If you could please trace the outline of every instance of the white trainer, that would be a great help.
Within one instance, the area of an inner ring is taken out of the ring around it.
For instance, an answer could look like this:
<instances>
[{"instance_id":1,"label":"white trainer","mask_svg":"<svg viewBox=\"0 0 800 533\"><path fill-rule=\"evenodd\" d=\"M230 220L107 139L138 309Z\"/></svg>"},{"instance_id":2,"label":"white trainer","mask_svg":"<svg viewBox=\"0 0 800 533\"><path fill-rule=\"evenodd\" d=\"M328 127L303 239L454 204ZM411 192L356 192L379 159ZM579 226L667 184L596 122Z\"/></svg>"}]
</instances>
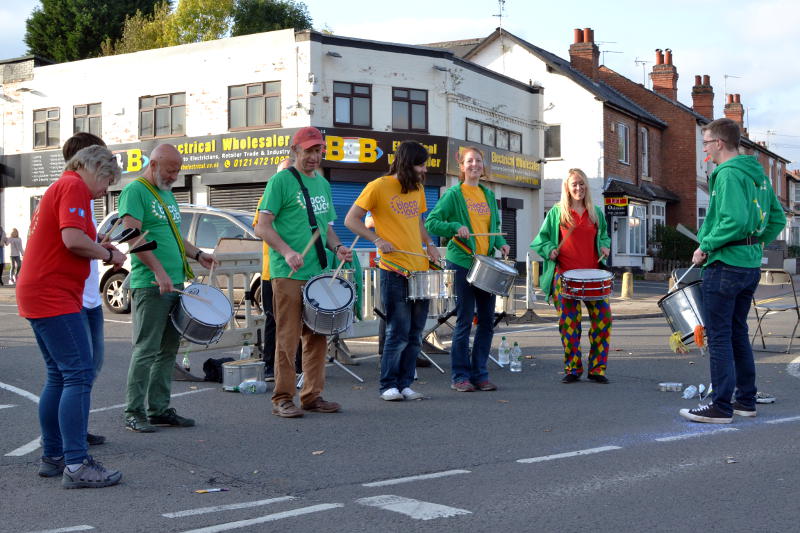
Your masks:
<instances>
[{"instance_id":1,"label":"white trainer","mask_svg":"<svg viewBox=\"0 0 800 533\"><path fill-rule=\"evenodd\" d=\"M399 391L396 387L393 387L384 391L380 396L384 400L388 401L392 401L403 400L404 397Z\"/></svg>"},{"instance_id":2,"label":"white trainer","mask_svg":"<svg viewBox=\"0 0 800 533\"><path fill-rule=\"evenodd\" d=\"M401 392L402 397L406 400L419 400L423 399L423 393L416 392L409 387L405 387Z\"/></svg>"}]
</instances>

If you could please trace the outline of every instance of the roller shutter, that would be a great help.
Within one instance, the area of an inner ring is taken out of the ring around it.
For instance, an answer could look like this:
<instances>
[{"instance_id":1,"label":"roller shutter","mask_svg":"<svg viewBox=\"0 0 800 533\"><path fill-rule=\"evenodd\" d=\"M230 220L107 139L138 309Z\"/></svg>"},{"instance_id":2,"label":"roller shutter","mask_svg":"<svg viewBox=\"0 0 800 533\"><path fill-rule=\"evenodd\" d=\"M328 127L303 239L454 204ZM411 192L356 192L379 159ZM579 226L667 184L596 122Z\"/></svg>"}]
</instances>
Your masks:
<instances>
[{"instance_id":1,"label":"roller shutter","mask_svg":"<svg viewBox=\"0 0 800 533\"><path fill-rule=\"evenodd\" d=\"M255 212L266 185L266 182L254 183L231 185L223 185L209 186L209 205L221 209L234 209L249 212Z\"/></svg>"}]
</instances>

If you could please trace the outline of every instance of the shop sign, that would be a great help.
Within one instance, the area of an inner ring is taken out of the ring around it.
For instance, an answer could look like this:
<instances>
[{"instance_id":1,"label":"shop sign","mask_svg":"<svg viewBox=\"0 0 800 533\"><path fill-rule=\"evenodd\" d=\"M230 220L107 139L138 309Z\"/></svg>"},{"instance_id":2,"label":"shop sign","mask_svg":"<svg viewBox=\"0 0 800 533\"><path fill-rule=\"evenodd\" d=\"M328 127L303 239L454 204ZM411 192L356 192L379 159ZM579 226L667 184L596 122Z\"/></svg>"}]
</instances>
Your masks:
<instances>
[{"instance_id":1,"label":"shop sign","mask_svg":"<svg viewBox=\"0 0 800 533\"><path fill-rule=\"evenodd\" d=\"M628 213L629 200L627 196L607 196L605 199L605 212L606 216L616 216L625 217Z\"/></svg>"},{"instance_id":2,"label":"shop sign","mask_svg":"<svg viewBox=\"0 0 800 533\"><path fill-rule=\"evenodd\" d=\"M458 157L467 145L479 148L484 153L484 165L487 177L486 181L508 185L536 189L541 188L541 164L533 156L502 150L485 145L454 139L448 139L447 175L459 175Z\"/></svg>"},{"instance_id":3,"label":"shop sign","mask_svg":"<svg viewBox=\"0 0 800 533\"><path fill-rule=\"evenodd\" d=\"M346 168L350 169L387 171L394 160L394 154L401 143L406 140L419 142L426 148L429 154L427 165L429 174L443 174L447 149L447 139L443 137L397 132L383 132L364 130L356 130L333 128L319 128L325 137L326 145L325 157L323 166L330 168Z\"/></svg>"}]
</instances>

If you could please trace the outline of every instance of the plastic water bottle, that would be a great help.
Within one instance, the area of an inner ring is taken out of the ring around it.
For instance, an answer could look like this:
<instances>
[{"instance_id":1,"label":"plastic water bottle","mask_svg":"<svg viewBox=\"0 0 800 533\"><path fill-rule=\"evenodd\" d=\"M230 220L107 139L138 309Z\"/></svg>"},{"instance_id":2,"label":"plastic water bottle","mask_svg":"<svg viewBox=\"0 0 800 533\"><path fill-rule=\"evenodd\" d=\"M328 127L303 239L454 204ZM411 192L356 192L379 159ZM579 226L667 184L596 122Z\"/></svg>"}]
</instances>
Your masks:
<instances>
[{"instance_id":1,"label":"plastic water bottle","mask_svg":"<svg viewBox=\"0 0 800 533\"><path fill-rule=\"evenodd\" d=\"M509 368L511 372L522 372L522 360L521 349L517 342L514 342L510 355L510 363Z\"/></svg>"},{"instance_id":2,"label":"plastic water bottle","mask_svg":"<svg viewBox=\"0 0 800 533\"><path fill-rule=\"evenodd\" d=\"M510 360L510 348L507 340L505 336L503 336L500 344L498 350L498 363L502 366L508 365Z\"/></svg>"},{"instance_id":3,"label":"plastic water bottle","mask_svg":"<svg viewBox=\"0 0 800 533\"><path fill-rule=\"evenodd\" d=\"M244 343L240 351L240 360L245 359L250 359L252 356L252 348L247 341L244 341Z\"/></svg>"},{"instance_id":4,"label":"plastic water bottle","mask_svg":"<svg viewBox=\"0 0 800 533\"><path fill-rule=\"evenodd\" d=\"M184 354L182 361L182 366L186 372L190 372L190 360L188 355L189 353L189 352L188 348Z\"/></svg>"},{"instance_id":5,"label":"plastic water bottle","mask_svg":"<svg viewBox=\"0 0 800 533\"><path fill-rule=\"evenodd\" d=\"M697 387L693 385L689 385L684 390L682 395L684 399L690 399L694 397L698 393L698 389Z\"/></svg>"},{"instance_id":6,"label":"plastic water bottle","mask_svg":"<svg viewBox=\"0 0 800 533\"><path fill-rule=\"evenodd\" d=\"M266 382L259 380L248 379L240 383L238 387L239 392L243 394L261 394L266 393L267 389Z\"/></svg>"}]
</instances>

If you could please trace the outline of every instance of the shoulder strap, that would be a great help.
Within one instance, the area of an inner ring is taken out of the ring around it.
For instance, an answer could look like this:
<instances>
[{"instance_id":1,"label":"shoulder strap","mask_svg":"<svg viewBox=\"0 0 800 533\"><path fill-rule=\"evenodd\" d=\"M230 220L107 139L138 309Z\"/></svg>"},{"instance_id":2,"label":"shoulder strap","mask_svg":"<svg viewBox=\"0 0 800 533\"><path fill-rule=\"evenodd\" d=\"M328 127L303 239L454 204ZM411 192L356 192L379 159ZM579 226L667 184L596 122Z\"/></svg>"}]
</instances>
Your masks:
<instances>
[{"instance_id":1,"label":"shoulder strap","mask_svg":"<svg viewBox=\"0 0 800 533\"><path fill-rule=\"evenodd\" d=\"M186 257L186 253L182 237L167 207L153 185L144 178L140 177L136 181L144 185L151 193L160 204L164 212L178 246L183 263L183 267L185 278L189 280L193 279L195 276L190 266Z\"/></svg>"},{"instance_id":2,"label":"shoulder strap","mask_svg":"<svg viewBox=\"0 0 800 533\"><path fill-rule=\"evenodd\" d=\"M322 231L318 226L314 213L308 190L303 183L298 171L293 166L288 168L297 181L304 197L308 218L312 233L316 230ZM323 270L327 268L327 256L324 249L321 238L315 239L315 248L319 263Z\"/></svg>"}]
</instances>

